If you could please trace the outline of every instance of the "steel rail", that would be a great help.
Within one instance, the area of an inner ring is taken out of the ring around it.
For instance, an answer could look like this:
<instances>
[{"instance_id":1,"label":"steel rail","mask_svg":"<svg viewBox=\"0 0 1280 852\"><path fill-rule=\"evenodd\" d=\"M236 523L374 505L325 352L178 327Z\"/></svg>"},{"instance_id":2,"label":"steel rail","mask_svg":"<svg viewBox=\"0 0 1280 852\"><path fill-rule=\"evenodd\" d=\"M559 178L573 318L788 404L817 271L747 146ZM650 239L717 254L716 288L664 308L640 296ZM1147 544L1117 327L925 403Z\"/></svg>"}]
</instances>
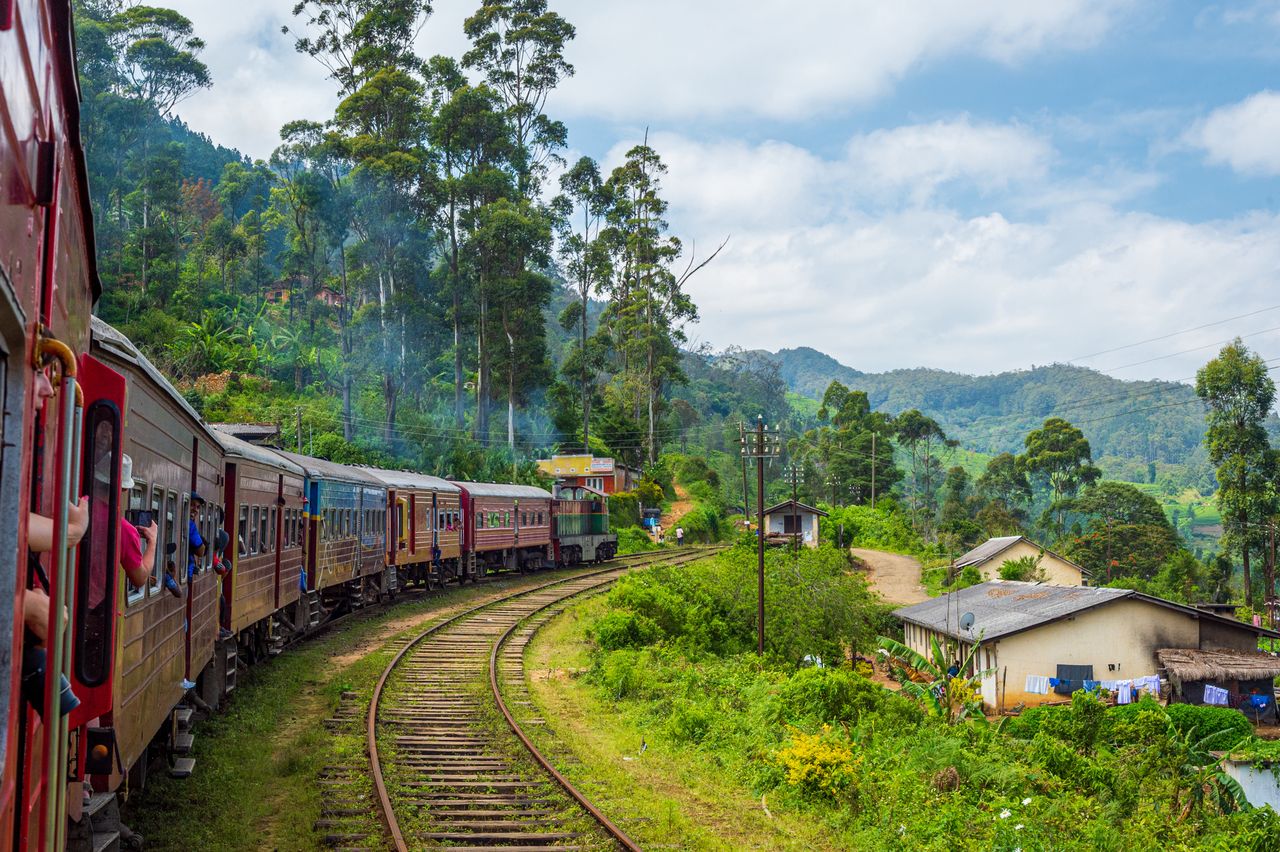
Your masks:
<instances>
[{"instance_id":1,"label":"steel rail","mask_svg":"<svg viewBox=\"0 0 1280 852\"><path fill-rule=\"evenodd\" d=\"M512 593L467 609L432 625L405 644L384 669L372 693L366 719L366 744L381 820L397 852L408 852L408 848L393 809L382 769L376 734L379 706L385 686L391 674L408 653L423 641L447 627L494 606L531 594L574 581L622 571L649 560L658 561L668 555L662 552L644 552L615 558L609 561L614 563L635 559L635 564L616 565L563 578Z\"/></svg>"},{"instance_id":2,"label":"steel rail","mask_svg":"<svg viewBox=\"0 0 1280 852\"><path fill-rule=\"evenodd\" d=\"M526 614L514 623L500 636L491 649L489 664L489 678L491 691L496 704L512 731L543 770L553 778L567 794L584 809L628 852L642 852L641 847L616 825L583 794L548 760L527 735L516 720L502 697L497 675L498 667L497 657L503 646L518 629L534 616L577 596L590 592L596 592L613 581L608 581L574 591L567 595L548 602ZM678 565L717 553L719 548L712 548L694 553L682 554Z\"/></svg>"}]
</instances>

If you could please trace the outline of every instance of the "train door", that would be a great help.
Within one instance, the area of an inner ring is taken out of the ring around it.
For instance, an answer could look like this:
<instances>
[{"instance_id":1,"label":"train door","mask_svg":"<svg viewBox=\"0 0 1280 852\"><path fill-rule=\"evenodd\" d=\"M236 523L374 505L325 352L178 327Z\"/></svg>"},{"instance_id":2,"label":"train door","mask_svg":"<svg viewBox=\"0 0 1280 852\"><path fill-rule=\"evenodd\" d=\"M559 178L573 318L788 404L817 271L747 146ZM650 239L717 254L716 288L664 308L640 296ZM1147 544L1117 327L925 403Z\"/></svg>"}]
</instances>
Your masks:
<instances>
[{"instance_id":1,"label":"train door","mask_svg":"<svg viewBox=\"0 0 1280 852\"><path fill-rule=\"evenodd\" d=\"M319 483L315 480L308 480L304 486L307 495L306 502L307 521L306 529L304 559L303 563L306 580L306 589L311 592L318 588L317 566L318 562L317 555L321 522L319 491Z\"/></svg>"},{"instance_id":2,"label":"train door","mask_svg":"<svg viewBox=\"0 0 1280 852\"><path fill-rule=\"evenodd\" d=\"M273 609L280 609L282 573L281 559L284 545L288 543L284 541L284 529L286 525L281 517L278 521L278 516L288 513L283 508L285 504L283 474L278 474L276 502L276 508L272 508L272 533L275 541L274 558L274 590Z\"/></svg>"},{"instance_id":3,"label":"train door","mask_svg":"<svg viewBox=\"0 0 1280 852\"><path fill-rule=\"evenodd\" d=\"M0 733L0 769L4 769L0 789L0 846L9 838L8 825L13 816L16 793L15 772L10 771L23 725L11 724L19 714L20 668L12 662L21 659L21 632L14 629L14 613L23 611L21 598L25 584L20 582L26 562L25 541L20 540L20 511L26 452L29 446L23 414L30 370L28 364L23 312L2 266L0 266L0 541L13 542L14 551L0 554L0 643Z\"/></svg>"}]
</instances>

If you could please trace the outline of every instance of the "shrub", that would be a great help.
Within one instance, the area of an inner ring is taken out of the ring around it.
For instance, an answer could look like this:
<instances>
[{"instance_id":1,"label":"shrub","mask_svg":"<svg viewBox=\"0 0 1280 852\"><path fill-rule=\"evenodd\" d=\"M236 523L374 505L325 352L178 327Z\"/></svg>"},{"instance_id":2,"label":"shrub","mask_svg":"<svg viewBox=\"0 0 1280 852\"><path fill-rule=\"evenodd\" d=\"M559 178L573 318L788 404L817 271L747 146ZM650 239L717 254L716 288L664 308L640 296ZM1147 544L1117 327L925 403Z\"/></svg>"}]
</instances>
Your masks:
<instances>
[{"instance_id":1,"label":"shrub","mask_svg":"<svg viewBox=\"0 0 1280 852\"><path fill-rule=\"evenodd\" d=\"M849 790L853 784L860 759L856 757L848 741L833 732L830 726L824 726L819 734L808 734L796 731L786 746L778 751L776 758L784 772L786 783L811 796L837 797Z\"/></svg>"},{"instance_id":2,"label":"shrub","mask_svg":"<svg viewBox=\"0 0 1280 852\"><path fill-rule=\"evenodd\" d=\"M1004 561L1000 566L999 573L1001 579L1009 581L1031 581L1044 579L1044 574L1040 567L1040 559L1032 556L1026 556L1016 559Z\"/></svg>"},{"instance_id":3,"label":"shrub","mask_svg":"<svg viewBox=\"0 0 1280 852\"><path fill-rule=\"evenodd\" d=\"M639 527L641 523L639 504L639 498L635 491L616 493L608 496L607 501L612 526L616 529L623 527Z\"/></svg>"},{"instance_id":4,"label":"shrub","mask_svg":"<svg viewBox=\"0 0 1280 852\"><path fill-rule=\"evenodd\" d=\"M1166 711L1173 726L1182 735L1194 730L1193 738L1198 741L1211 736L1205 747L1213 750L1228 750L1253 734L1253 729L1245 715L1233 708L1174 703L1167 706Z\"/></svg>"},{"instance_id":5,"label":"shrub","mask_svg":"<svg viewBox=\"0 0 1280 852\"><path fill-rule=\"evenodd\" d=\"M607 613L597 620L592 627L591 632L599 646L606 650L615 650L625 648L635 649L651 644L659 638L660 631L655 623L645 616L622 610L614 610Z\"/></svg>"},{"instance_id":6,"label":"shrub","mask_svg":"<svg viewBox=\"0 0 1280 852\"><path fill-rule=\"evenodd\" d=\"M613 529L618 537L618 554L627 554L654 550L658 549L658 545L652 540L645 530L638 526L629 526Z\"/></svg>"}]
</instances>

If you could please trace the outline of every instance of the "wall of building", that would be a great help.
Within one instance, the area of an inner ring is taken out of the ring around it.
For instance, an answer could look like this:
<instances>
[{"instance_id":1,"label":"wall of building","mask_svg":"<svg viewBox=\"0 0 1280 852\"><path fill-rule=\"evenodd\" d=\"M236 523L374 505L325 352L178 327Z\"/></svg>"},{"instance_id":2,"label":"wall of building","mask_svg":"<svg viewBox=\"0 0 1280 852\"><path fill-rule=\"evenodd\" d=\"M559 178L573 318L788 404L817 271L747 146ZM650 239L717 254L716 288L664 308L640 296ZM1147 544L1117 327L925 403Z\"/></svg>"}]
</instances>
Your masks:
<instances>
[{"instance_id":1,"label":"wall of building","mask_svg":"<svg viewBox=\"0 0 1280 852\"><path fill-rule=\"evenodd\" d=\"M1199 621L1186 614L1134 600L1122 600L1000 640L993 650L999 691L984 687L984 701L996 707L1002 701L1004 708L1020 703L1031 705L1063 699L1058 694L1039 695L1025 693L1027 675L1055 676L1059 664L1092 665L1095 680L1132 679L1156 673L1155 651L1160 648L1197 648L1199 641Z\"/></svg>"},{"instance_id":2,"label":"wall of building","mask_svg":"<svg viewBox=\"0 0 1280 852\"><path fill-rule=\"evenodd\" d=\"M805 544L810 547L818 547L817 528L817 520L818 516L812 513L799 512L798 517ZM765 516L767 534L786 534L786 524L790 514L785 511Z\"/></svg>"},{"instance_id":3,"label":"wall of building","mask_svg":"<svg viewBox=\"0 0 1280 852\"><path fill-rule=\"evenodd\" d=\"M1039 566L1043 573L1045 582L1056 585L1071 586L1083 585L1083 576L1080 570L1071 563L1044 550ZM1000 569L1004 562L1016 560L1025 557L1038 558L1042 552L1040 548L1027 541L1019 541L999 554L978 566L983 580L1000 580Z\"/></svg>"}]
</instances>

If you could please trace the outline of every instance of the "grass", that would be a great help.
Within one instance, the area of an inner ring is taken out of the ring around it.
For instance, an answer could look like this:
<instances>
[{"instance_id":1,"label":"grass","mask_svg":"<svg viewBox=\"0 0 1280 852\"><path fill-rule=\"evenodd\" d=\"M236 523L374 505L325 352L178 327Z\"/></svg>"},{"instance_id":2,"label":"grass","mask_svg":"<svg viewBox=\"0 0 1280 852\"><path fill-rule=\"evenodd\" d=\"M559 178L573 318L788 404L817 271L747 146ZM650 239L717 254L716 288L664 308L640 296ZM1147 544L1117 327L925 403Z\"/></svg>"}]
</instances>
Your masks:
<instances>
[{"instance_id":1,"label":"grass","mask_svg":"<svg viewBox=\"0 0 1280 852\"><path fill-rule=\"evenodd\" d=\"M606 609L605 597L595 596L569 608L543 628L526 651L526 670L532 699L548 723L531 732L540 747L554 742L560 751L569 751L577 760L558 767L644 849L838 849L822 825L753 797L714 760L670 740L663 732L646 728L624 705L602 700L596 690L578 678L589 665L590 646L584 628Z\"/></svg>"},{"instance_id":2,"label":"grass","mask_svg":"<svg viewBox=\"0 0 1280 852\"><path fill-rule=\"evenodd\" d=\"M196 772L186 780L169 779L157 763L143 792L129 796L122 818L146 839L147 850L314 850L323 848L323 834L313 828L321 807L318 773L327 765L359 765L364 759L363 727L328 732L322 723L333 715L344 692L355 692L361 708L366 708L375 682L393 653L389 648L398 637L414 635L433 622L485 599L580 572L559 572L501 579L483 586L455 587L444 593L404 599L373 616L358 619L255 668L240 673L240 682L226 710L196 725ZM377 817L371 806L368 823L375 830Z\"/></svg>"}]
</instances>

